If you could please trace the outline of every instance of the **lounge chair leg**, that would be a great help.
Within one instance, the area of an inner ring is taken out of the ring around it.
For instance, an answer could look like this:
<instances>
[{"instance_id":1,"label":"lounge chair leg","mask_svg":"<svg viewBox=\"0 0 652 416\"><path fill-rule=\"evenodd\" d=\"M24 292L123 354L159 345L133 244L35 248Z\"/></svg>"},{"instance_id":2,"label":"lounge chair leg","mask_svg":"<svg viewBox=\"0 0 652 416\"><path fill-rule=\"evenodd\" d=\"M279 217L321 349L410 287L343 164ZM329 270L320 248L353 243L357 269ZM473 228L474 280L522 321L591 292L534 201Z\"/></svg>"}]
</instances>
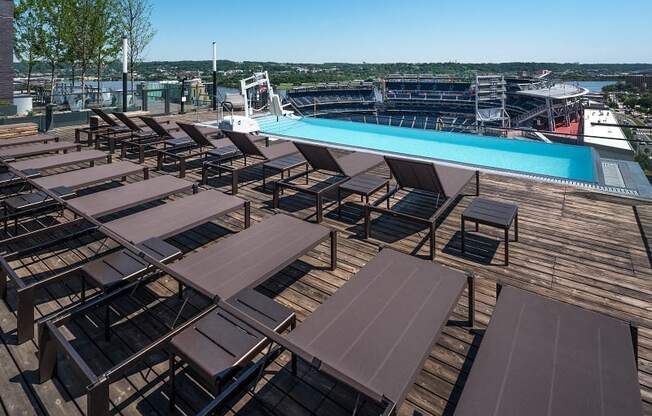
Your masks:
<instances>
[{"instance_id":1,"label":"lounge chair leg","mask_svg":"<svg viewBox=\"0 0 652 416\"><path fill-rule=\"evenodd\" d=\"M264 164L262 167L262 188L264 192L266 189L266 170Z\"/></svg>"},{"instance_id":2,"label":"lounge chair leg","mask_svg":"<svg viewBox=\"0 0 652 416\"><path fill-rule=\"evenodd\" d=\"M88 391L87 396L87 414L92 415L104 416L109 414L109 383L108 379L106 379Z\"/></svg>"},{"instance_id":3,"label":"lounge chair leg","mask_svg":"<svg viewBox=\"0 0 652 416\"><path fill-rule=\"evenodd\" d=\"M81 290L80 288L81 294L81 302L83 305L86 301L86 282L84 277L82 274L81 281Z\"/></svg>"},{"instance_id":4,"label":"lounge chair leg","mask_svg":"<svg viewBox=\"0 0 652 416\"><path fill-rule=\"evenodd\" d=\"M44 324L38 328L40 328L38 335L38 346L39 350L38 359L39 364L38 368L39 374L39 383L45 382L51 379L54 375L56 371L57 355L57 345L50 332L48 324Z\"/></svg>"},{"instance_id":5,"label":"lounge chair leg","mask_svg":"<svg viewBox=\"0 0 652 416\"><path fill-rule=\"evenodd\" d=\"M465 253L465 220L463 216L462 215L461 222L461 253Z\"/></svg>"},{"instance_id":6,"label":"lounge chair leg","mask_svg":"<svg viewBox=\"0 0 652 416\"><path fill-rule=\"evenodd\" d=\"M251 205L250 201L245 201L244 206L244 228L246 229L250 227L250 219Z\"/></svg>"},{"instance_id":7,"label":"lounge chair leg","mask_svg":"<svg viewBox=\"0 0 652 416\"><path fill-rule=\"evenodd\" d=\"M636 367L638 370L639 366L639 362L638 358L639 354L638 349L638 328L634 323L630 322L630 331L633 349Z\"/></svg>"},{"instance_id":8,"label":"lounge chair leg","mask_svg":"<svg viewBox=\"0 0 652 416\"><path fill-rule=\"evenodd\" d=\"M232 172L232 195L236 195L238 192L239 172L236 170Z\"/></svg>"},{"instance_id":9,"label":"lounge chair leg","mask_svg":"<svg viewBox=\"0 0 652 416\"><path fill-rule=\"evenodd\" d=\"M34 336L34 289L30 287L25 287L27 288L17 290L17 306L16 310L17 320L17 343L21 344L32 339Z\"/></svg>"},{"instance_id":10,"label":"lounge chair leg","mask_svg":"<svg viewBox=\"0 0 652 416\"><path fill-rule=\"evenodd\" d=\"M277 209L279 206L279 190L280 186L281 186L279 182L274 182L273 187L273 198L272 205L273 209Z\"/></svg>"},{"instance_id":11,"label":"lounge chair leg","mask_svg":"<svg viewBox=\"0 0 652 416\"><path fill-rule=\"evenodd\" d=\"M364 226L364 239L368 239L370 236L371 228L370 219L371 211L369 207L365 205L364 208L364 219L365 217Z\"/></svg>"},{"instance_id":12,"label":"lounge chair leg","mask_svg":"<svg viewBox=\"0 0 652 416\"><path fill-rule=\"evenodd\" d=\"M515 239L514 241L518 242L518 214L516 214L515 219Z\"/></svg>"},{"instance_id":13,"label":"lounge chair leg","mask_svg":"<svg viewBox=\"0 0 652 416\"><path fill-rule=\"evenodd\" d=\"M148 167L144 167L143 170L143 174L144 180L148 180L149 178L149 169Z\"/></svg>"},{"instance_id":14,"label":"lounge chair leg","mask_svg":"<svg viewBox=\"0 0 652 416\"><path fill-rule=\"evenodd\" d=\"M160 171L161 169L162 171L163 159L163 153L159 151L158 153L157 151L157 164L156 169Z\"/></svg>"},{"instance_id":15,"label":"lounge chair leg","mask_svg":"<svg viewBox=\"0 0 652 416\"><path fill-rule=\"evenodd\" d=\"M316 193L316 211L317 209L316 215L316 219L317 223L321 223L323 219L322 202L322 197L320 193Z\"/></svg>"},{"instance_id":16,"label":"lounge chair leg","mask_svg":"<svg viewBox=\"0 0 652 416\"><path fill-rule=\"evenodd\" d=\"M202 185L206 185L208 181L208 166L205 164L203 164L202 167L202 174L201 183Z\"/></svg>"},{"instance_id":17,"label":"lounge chair leg","mask_svg":"<svg viewBox=\"0 0 652 416\"><path fill-rule=\"evenodd\" d=\"M175 390L175 354L170 352L169 357L169 410L173 410L175 406L176 391Z\"/></svg>"},{"instance_id":18,"label":"lounge chair leg","mask_svg":"<svg viewBox=\"0 0 652 416\"><path fill-rule=\"evenodd\" d=\"M297 359L296 354L295 354L291 352L291 372L293 376L297 376L298 371L297 370Z\"/></svg>"},{"instance_id":19,"label":"lounge chair leg","mask_svg":"<svg viewBox=\"0 0 652 416\"><path fill-rule=\"evenodd\" d=\"M505 265L506 267L509 263L509 228L506 228L505 231Z\"/></svg>"},{"instance_id":20,"label":"lounge chair leg","mask_svg":"<svg viewBox=\"0 0 652 416\"><path fill-rule=\"evenodd\" d=\"M186 162L185 158L181 158L179 161L179 178L183 178L185 177L186 169Z\"/></svg>"},{"instance_id":21,"label":"lounge chair leg","mask_svg":"<svg viewBox=\"0 0 652 416\"><path fill-rule=\"evenodd\" d=\"M337 266L337 231L335 230L331 230L330 232L331 248L331 271L332 271L336 270Z\"/></svg>"},{"instance_id":22,"label":"lounge chair leg","mask_svg":"<svg viewBox=\"0 0 652 416\"><path fill-rule=\"evenodd\" d=\"M429 238L430 242L429 247L430 245L430 251L429 256L430 260L434 260L435 259L436 249L436 234L435 225L436 224L432 223L429 226Z\"/></svg>"},{"instance_id":23,"label":"lounge chair leg","mask_svg":"<svg viewBox=\"0 0 652 416\"><path fill-rule=\"evenodd\" d=\"M474 320L475 314L475 275L470 272L467 275L468 304L468 313L469 327L474 327L475 319Z\"/></svg>"}]
</instances>

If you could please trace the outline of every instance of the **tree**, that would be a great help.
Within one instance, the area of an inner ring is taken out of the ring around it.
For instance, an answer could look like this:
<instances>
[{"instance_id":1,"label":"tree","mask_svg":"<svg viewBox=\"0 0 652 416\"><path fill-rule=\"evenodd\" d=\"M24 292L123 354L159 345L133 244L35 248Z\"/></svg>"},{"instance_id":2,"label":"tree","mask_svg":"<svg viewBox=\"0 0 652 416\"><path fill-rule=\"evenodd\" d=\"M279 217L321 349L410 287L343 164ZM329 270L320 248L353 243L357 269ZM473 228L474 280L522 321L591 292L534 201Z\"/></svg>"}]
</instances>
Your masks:
<instances>
[{"instance_id":1,"label":"tree","mask_svg":"<svg viewBox=\"0 0 652 416\"><path fill-rule=\"evenodd\" d=\"M71 11L69 7L65 7L68 0L36 0L31 6L39 23L35 30L35 35L37 40L38 50L37 55L44 60L50 68L50 100L54 92L56 73L60 64L65 58L67 51L65 47L64 39L68 39L67 31L71 29L68 23L74 20L65 14Z\"/></svg>"},{"instance_id":2,"label":"tree","mask_svg":"<svg viewBox=\"0 0 652 416\"><path fill-rule=\"evenodd\" d=\"M34 8L34 4L36 0L22 0L16 6L14 10L14 55L22 62L28 64L27 83L27 93L30 94L31 77L33 66L37 63L39 48L37 33L39 21Z\"/></svg>"},{"instance_id":3,"label":"tree","mask_svg":"<svg viewBox=\"0 0 652 416\"><path fill-rule=\"evenodd\" d=\"M110 63L114 62L121 48L121 35L119 31L120 22L118 12L118 4L117 0L95 0L95 8L96 12L91 25L91 43L93 51L93 56L92 60L96 69L98 98L101 91L101 81L103 68Z\"/></svg>"},{"instance_id":4,"label":"tree","mask_svg":"<svg viewBox=\"0 0 652 416\"><path fill-rule=\"evenodd\" d=\"M152 6L149 0L119 0L119 5L121 26L124 30L129 43L129 52L128 57L132 94L134 87L134 64L141 61L145 50L156 33L150 22Z\"/></svg>"}]
</instances>

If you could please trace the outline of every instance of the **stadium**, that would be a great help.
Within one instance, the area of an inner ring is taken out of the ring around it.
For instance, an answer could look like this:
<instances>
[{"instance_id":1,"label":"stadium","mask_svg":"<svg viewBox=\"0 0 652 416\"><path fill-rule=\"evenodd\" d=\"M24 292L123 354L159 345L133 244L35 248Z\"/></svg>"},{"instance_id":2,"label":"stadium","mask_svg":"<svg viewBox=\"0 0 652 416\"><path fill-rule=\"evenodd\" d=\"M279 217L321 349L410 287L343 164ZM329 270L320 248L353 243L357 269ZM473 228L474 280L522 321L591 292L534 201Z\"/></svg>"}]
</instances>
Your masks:
<instances>
[{"instance_id":1,"label":"stadium","mask_svg":"<svg viewBox=\"0 0 652 416\"><path fill-rule=\"evenodd\" d=\"M297 87L286 92L285 100L295 112L307 116L343 119L361 122L427 129L465 131L474 126L528 128L552 132L578 134L581 116L582 101L589 90L567 83L545 80L547 73L541 78L509 77L501 75L481 75L471 78L448 76L397 74L372 82L331 83Z\"/></svg>"}]
</instances>

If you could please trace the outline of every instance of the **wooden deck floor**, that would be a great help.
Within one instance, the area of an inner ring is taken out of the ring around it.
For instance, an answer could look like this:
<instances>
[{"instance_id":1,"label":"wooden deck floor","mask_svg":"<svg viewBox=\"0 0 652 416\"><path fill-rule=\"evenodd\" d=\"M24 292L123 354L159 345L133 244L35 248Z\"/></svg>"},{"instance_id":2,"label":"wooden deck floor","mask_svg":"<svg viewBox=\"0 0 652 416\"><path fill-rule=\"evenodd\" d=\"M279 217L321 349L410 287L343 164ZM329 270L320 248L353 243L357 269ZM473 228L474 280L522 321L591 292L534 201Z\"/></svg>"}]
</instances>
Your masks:
<instances>
[{"instance_id":1,"label":"wooden deck floor","mask_svg":"<svg viewBox=\"0 0 652 416\"><path fill-rule=\"evenodd\" d=\"M476 300L477 328L487 328L495 303L495 283L497 279L546 296L625 319L637 319L652 328L652 265L645 231L652 226L652 209L644 206L635 209L630 201L596 194L568 187L485 174L481 176L481 195L519 204L519 242L510 244L510 265L504 267L501 233L481 226L482 235L469 234L467 255L460 255L460 214L473 198L463 197L437 229L437 262L453 268L475 272L478 278ZM375 218L371 241L361 240L361 206L354 196L343 207L343 219L337 219L332 201L326 205L324 223L340 232L338 252L339 266L335 272L324 270L329 258L328 245L322 245L262 285L259 290L294 310L302 321L373 257L381 244L423 257L427 254L426 230L388 217ZM163 333L181 304L175 295L176 283L164 276L129 296L123 297L112 306L114 335L109 343L102 341L101 316L89 315L66 326L67 334L95 370L109 367ZM51 414L72 415L85 412L84 387L63 362L55 379L38 385L36 346L33 342L15 345L15 293L10 289L8 305L0 301L0 414ZM290 375L286 354L281 354L256 386L256 395L245 391L233 399L224 414L345 415L354 407L355 395L350 389L300 364L299 377ZM447 326L399 411L400 415L452 415L482 340L482 332ZM111 387L112 410L117 414L167 414L166 355L162 353L153 355ZM101 244L91 235L34 256L25 257L12 264L21 276L37 278L88 258ZM240 227L240 213L194 229L170 240L187 253L218 240ZM260 170L255 169L242 175L239 196L252 201L252 221L259 221L272 215L270 193L261 191ZM645 415L652 415L652 330L640 330L639 378ZM72 280L39 293L38 316L46 316L78 300L79 283ZM182 371L177 413L190 415L208 402L208 395ZM304 219L314 216L311 200L287 191L281 202L281 211ZM400 201L408 209L424 213L432 209L428 200L414 196ZM184 315L193 314L207 302L196 296ZM463 320L467 305L464 296L453 314ZM210 181L219 190L230 191L229 179ZM372 414L377 407L365 401L361 414ZM59 129L61 136L72 138L72 128ZM198 180L196 169L187 178ZM387 174L385 166L377 172Z\"/></svg>"}]
</instances>

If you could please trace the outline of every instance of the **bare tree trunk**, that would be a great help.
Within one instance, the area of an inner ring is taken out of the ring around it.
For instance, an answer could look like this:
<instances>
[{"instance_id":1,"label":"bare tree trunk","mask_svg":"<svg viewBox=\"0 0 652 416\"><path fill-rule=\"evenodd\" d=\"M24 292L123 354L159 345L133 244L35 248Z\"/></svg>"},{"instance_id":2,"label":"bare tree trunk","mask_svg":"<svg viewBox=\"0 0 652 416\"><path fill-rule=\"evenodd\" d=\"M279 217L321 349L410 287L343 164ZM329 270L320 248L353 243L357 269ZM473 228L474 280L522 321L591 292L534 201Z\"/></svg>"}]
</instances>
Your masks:
<instances>
[{"instance_id":1,"label":"bare tree trunk","mask_svg":"<svg viewBox=\"0 0 652 416\"><path fill-rule=\"evenodd\" d=\"M71 65L71 90L75 91L74 90L75 84L75 66L73 62Z\"/></svg>"}]
</instances>

